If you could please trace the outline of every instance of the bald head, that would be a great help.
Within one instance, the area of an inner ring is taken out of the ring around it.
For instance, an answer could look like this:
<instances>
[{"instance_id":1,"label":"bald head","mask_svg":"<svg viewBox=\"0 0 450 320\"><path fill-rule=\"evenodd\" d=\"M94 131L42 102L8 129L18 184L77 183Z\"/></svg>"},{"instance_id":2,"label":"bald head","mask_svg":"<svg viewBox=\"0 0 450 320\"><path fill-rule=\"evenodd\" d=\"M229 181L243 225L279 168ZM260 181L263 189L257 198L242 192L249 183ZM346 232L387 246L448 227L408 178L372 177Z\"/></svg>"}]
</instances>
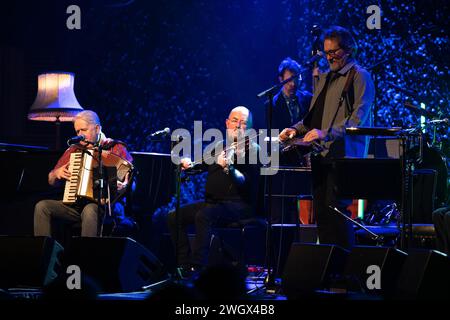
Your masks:
<instances>
[{"instance_id":1,"label":"bald head","mask_svg":"<svg viewBox=\"0 0 450 320\"><path fill-rule=\"evenodd\" d=\"M243 106L237 106L231 110L229 116L228 115L228 120L233 120L233 119L242 121L242 124L246 123L246 129L248 129L252 127L252 115L248 108L247 108Z\"/></svg>"},{"instance_id":2,"label":"bald head","mask_svg":"<svg viewBox=\"0 0 450 320\"><path fill-rule=\"evenodd\" d=\"M252 124L252 116L250 111L246 107L242 106L238 106L231 110L231 111L226 122L227 135L236 138L239 131L241 135L244 134L246 130L251 128Z\"/></svg>"}]
</instances>

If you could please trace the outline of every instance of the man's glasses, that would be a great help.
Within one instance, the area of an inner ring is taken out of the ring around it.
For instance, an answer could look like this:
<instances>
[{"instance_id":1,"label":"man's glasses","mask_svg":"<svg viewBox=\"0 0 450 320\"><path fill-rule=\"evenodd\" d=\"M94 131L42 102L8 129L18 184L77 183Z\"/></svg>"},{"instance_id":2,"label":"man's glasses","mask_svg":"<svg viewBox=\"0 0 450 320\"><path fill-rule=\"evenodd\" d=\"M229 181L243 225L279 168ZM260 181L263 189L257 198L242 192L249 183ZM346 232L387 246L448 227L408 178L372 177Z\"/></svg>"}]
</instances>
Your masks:
<instances>
[{"instance_id":1,"label":"man's glasses","mask_svg":"<svg viewBox=\"0 0 450 320\"><path fill-rule=\"evenodd\" d=\"M229 119L230 122L234 124L236 124L240 123L240 125L245 126L247 125L247 122L246 121L242 121L235 119Z\"/></svg>"},{"instance_id":2,"label":"man's glasses","mask_svg":"<svg viewBox=\"0 0 450 320\"><path fill-rule=\"evenodd\" d=\"M337 48L337 49L325 51L323 52L327 55L336 56L336 54L340 49L341 51L341 48Z\"/></svg>"}]
</instances>

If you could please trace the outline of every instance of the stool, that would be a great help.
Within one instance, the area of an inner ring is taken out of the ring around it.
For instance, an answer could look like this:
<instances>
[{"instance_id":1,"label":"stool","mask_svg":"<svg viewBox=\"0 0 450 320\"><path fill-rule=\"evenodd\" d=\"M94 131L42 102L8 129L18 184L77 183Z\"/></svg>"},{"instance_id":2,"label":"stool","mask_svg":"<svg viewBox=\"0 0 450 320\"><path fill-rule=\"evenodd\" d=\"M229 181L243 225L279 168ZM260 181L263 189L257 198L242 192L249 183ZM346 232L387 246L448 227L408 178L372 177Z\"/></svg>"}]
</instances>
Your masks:
<instances>
[{"instance_id":1,"label":"stool","mask_svg":"<svg viewBox=\"0 0 450 320\"><path fill-rule=\"evenodd\" d=\"M228 255L228 259L234 260L242 265L264 265L265 254L267 221L263 218L250 218L237 221L230 224L225 227L215 228L213 230L213 236L209 256L209 263L215 263L215 260L222 258L224 254ZM218 251L220 251L218 256Z\"/></svg>"},{"instance_id":2,"label":"stool","mask_svg":"<svg viewBox=\"0 0 450 320\"><path fill-rule=\"evenodd\" d=\"M412 246L416 248L435 249L435 240L436 238L434 226L433 224L412 224ZM409 227L406 231L406 237L409 233Z\"/></svg>"}]
</instances>

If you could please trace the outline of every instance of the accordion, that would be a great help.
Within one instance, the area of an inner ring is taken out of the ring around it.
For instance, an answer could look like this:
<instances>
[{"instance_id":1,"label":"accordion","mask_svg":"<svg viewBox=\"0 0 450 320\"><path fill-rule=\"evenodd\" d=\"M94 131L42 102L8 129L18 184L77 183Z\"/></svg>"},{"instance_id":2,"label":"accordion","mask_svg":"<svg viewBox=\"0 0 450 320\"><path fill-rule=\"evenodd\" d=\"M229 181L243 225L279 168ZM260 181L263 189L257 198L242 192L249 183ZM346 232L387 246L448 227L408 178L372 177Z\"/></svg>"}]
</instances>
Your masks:
<instances>
[{"instance_id":1,"label":"accordion","mask_svg":"<svg viewBox=\"0 0 450 320\"><path fill-rule=\"evenodd\" d=\"M90 201L96 201L96 184L95 182L98 177L98 153L90 150L84 150L79 152L75 152L70 155L69 170L71 174L70 180L66 181L63 198L63 204L74 204L80 199L84 199ZM113 192L108 192L103 195L109 195L109 202L113 203L120 199L126 192L126 188L119 191L117 189L117 181L124 182L127 178L131 181L133 170L133 166L130 162L111 152L107 151L102 151L102 160L104 172L104 177L107 182L108 191L113 189Z\"/></svg>"}]
</instances>

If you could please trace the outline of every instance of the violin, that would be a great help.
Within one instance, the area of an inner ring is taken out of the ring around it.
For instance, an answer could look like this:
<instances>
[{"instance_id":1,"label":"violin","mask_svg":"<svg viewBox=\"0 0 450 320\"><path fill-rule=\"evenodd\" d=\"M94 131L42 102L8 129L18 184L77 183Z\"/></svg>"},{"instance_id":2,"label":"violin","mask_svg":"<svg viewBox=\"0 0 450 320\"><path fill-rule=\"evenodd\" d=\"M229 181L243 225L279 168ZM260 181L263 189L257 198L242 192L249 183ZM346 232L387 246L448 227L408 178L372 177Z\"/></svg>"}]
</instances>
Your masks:
<instances>
[{"instance_id":1,"label":"violin","mask_svg":"<svg viewBox=\"0 0 450 320\"><path fill-rule=\"evenodd\" d=\"M248 136L246 136L244 141L244 145L240 147L238 141L237 143L237 138L234 139L234 142L231 147L225 149L225 153L226 165L224 168L224 172L228 174L229 172L229 167L235 164L236 163L238 154L241 156L245 156L247 155L250 148L250 140Z\"/></svg>"}]
</instances>

